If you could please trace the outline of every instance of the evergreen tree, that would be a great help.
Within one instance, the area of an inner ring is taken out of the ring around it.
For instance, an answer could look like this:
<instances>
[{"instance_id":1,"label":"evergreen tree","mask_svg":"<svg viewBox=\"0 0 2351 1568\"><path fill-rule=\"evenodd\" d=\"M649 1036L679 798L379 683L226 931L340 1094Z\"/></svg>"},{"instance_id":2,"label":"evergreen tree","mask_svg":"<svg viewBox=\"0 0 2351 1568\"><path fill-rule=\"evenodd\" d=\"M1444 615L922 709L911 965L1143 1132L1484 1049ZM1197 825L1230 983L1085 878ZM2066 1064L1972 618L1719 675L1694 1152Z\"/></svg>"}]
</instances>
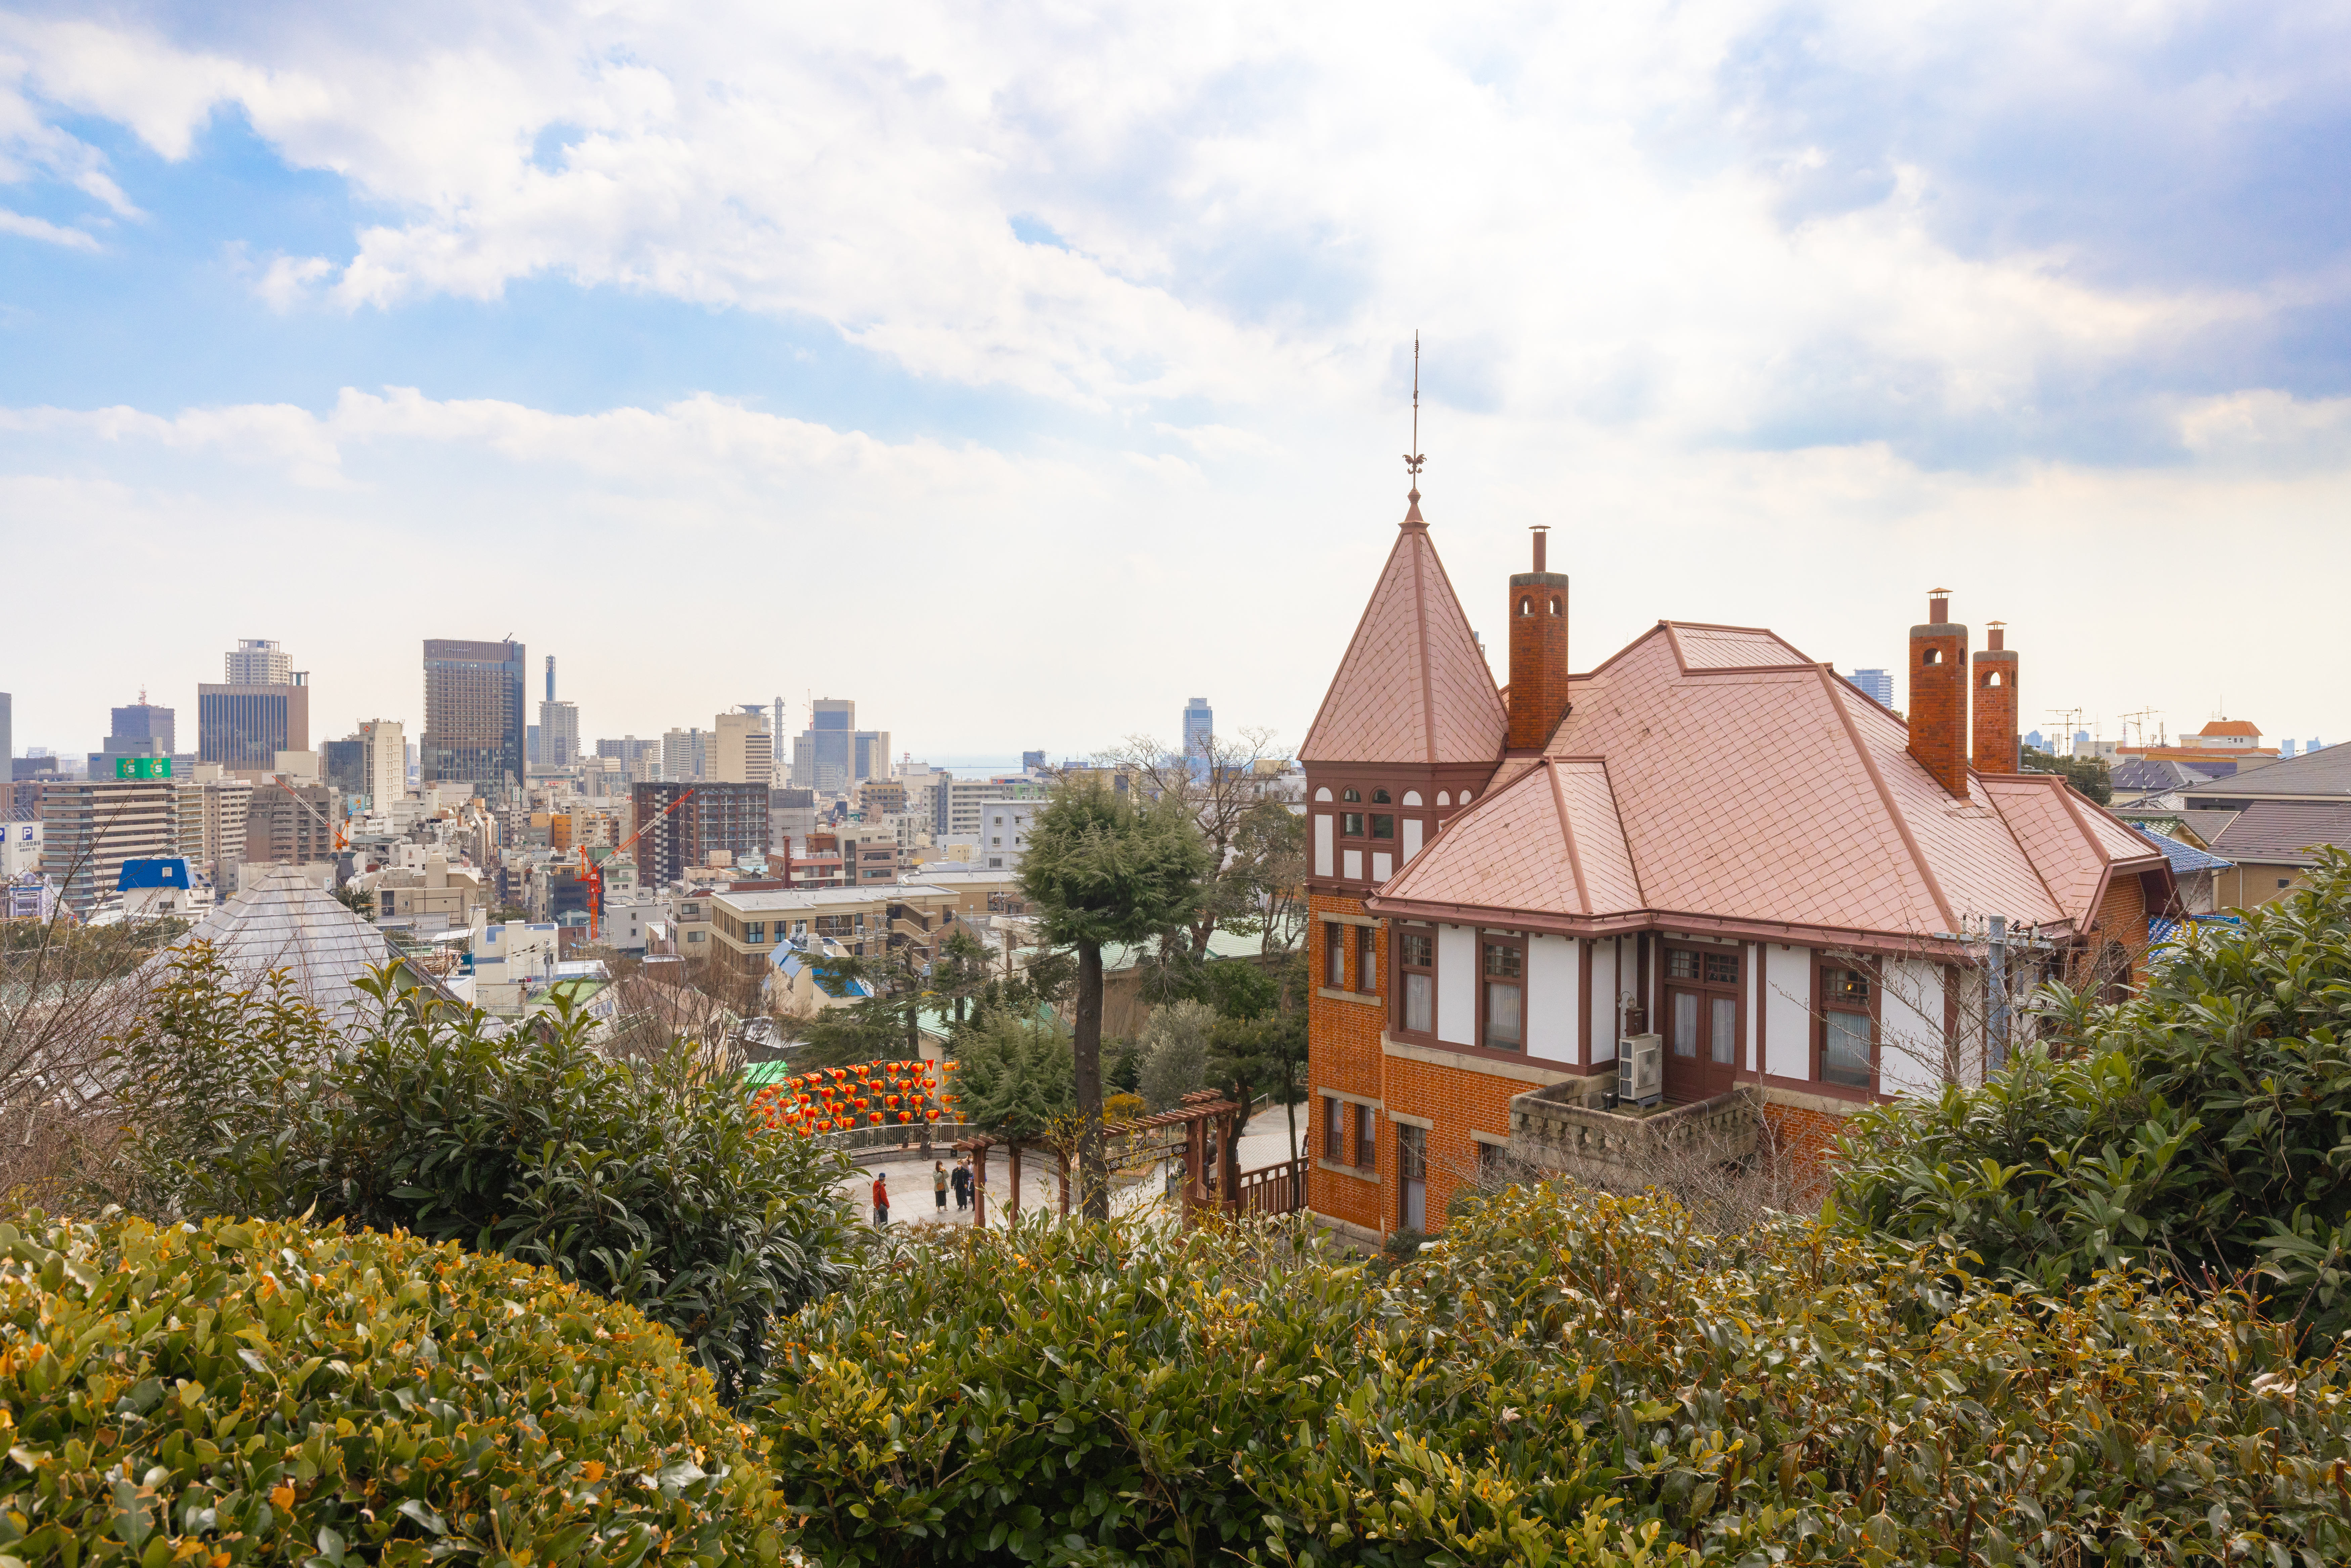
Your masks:
<instances>
[{"instance_id":1,"label":"evergreen tree","mask_svg":"<svg viewBox=\"0 0 2351 1568\"><path fill-rule=\"evenodd\" d=\"M1077 976L1072 1047L1077 1115L1081 1119L1081 1182L1084 1209L1089 1218L1108 1218L1108 1175L1102 1143L1101 1045L1103 946L1134 943L1189 921L1198 907L1210 858L1196 825L1177 805L1142 804L1091 780L1065 784L1037 815L1021 872L1023 891L1040 915L1044 940L1076 949Z\"/></svg>"}]
</instances>

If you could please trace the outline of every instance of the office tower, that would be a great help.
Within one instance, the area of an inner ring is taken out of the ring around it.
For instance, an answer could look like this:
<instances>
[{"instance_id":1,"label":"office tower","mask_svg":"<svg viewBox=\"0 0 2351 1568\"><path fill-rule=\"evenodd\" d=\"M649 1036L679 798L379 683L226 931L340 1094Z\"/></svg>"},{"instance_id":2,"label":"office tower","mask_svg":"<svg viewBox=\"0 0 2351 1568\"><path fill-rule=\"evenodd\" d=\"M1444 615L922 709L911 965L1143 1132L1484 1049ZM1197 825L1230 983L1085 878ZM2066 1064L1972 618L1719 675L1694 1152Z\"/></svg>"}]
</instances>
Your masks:
<instances>
[{"instance_id":1,"label":"office tower","mask_svg":"<svg viewBox=\"0 0 2351 1568\"><path fill-rule=\"evenodd\" d=\"M89 754L87 772L89 777L116 777L120 771L118 758L169 758L174 754L175 714L172 708L147 703L142 691L139 704L111 709L111 728L99 752ZM147 767L146 775L168 774L168 768Z\"/></svg>"},{"instance_id":2,"label":"office tower","mask_svg":"<svg viewBox=\"0 0 2351 1568\"><path fill-rule=\"evenodd\" d=\"M13 700L10 694L0 692L0 766L8 766L13 778Z\"/></svg>"},{"instance_id":3,"label":"office tower","mask_svg":"<svg viewBox=\"0 0 2351 1568\"><path fill-rule=\"evenodd\" d=\"M246 826L256 786L247 780L225 776L219 765L197 763L192 779L173 779L172 800L175 820L173 852L188 860L193 869L225 891L236 866L244 861L246 839Z\"/></svg>"},{"instance_id":4,"label":"office tower","mask_svg":"<svg viewBox=\"0 0 2351 1568\"><path fill-rule=\"evenodd\" d=\"M421 782L467 782L498 789L527 780L525 648L521 643L433 639L423 642L425 717L420 750Z\"/></svg>"},{"instance_id":5,"label":"office tower","mask_svg":"<svg viewBox=\"0 0 2351 1568\"><path fill-rule=\"evenodd\" d=\"M1851 680L1855 686L1884 707L1892 711L1893 685L1890 671L1880 669L1856 669L1852 672Z\"/></svg>"},{"instance_id":6,"label":"office tower","mask_svg":"<svg viewBox=\"0 0 2351 1568\"><path fill-rule=\"evenodd\" d=\"M664 733L661 745L660 779L669 782L693 782L708 777L709 751L709 733L695 727L684 729L674 728Z\"/></svg>"},{"instance_id":7,"label":"office tower","mask_svg":"<svg viewBox=\"0 0 2351 1568\"><path fill-rule=\"evenodd\" d=\"M43 823L42 874L59 885L65 904L78 915L85 917L99 902L117 889L123 861L172 854L176 825L171 780L160 779L124 780L103 779L46 782L40 794L40 819Z\"/></svg>"},{"instance_id":8,"label":"office tower","mask_svg":"<svg viewBox=\"0 0 2351 1568\"><path fill-rule=\"evenodd\" d=\"M225 655L225 684L242 685L286 685L293 683L289 658L279 643L270 640L243 639L236 649Z\"/></svg>"},{"instance_id":9,"label":"office tower","mask_svg":"<svg viewBox=\"0 0 2351 1568\"><path fill-rule=\"evenodd\" d=\"M556 660L554 655L550 654L545 658L545 694L544 700L550 703L557 700L556 677Z\"/></svg>"},{"instance_id":10,"label":"office tower","mask_svg":"<svg viewBox=\"0 0 2351 1568\"><path fill-rule=\"evenodd\" d=\"M217 763L231 770L261 772L275 769L278 752L309 750L307 672L291 670L287 652L274 640L246 639L224 657L225 682L198 685L198 761Z\"/></svg>"},{"instance_id":11,"label":"office tower","mask_svg":"<svg viewBox=\"0 0 2351 1568\"><path fill-rule=\"evenodd\" d=\"M540 703L537 756L539 766L548 768L568 768L580 758L580 728L576 706L569 702L550 699Z\"/></svg>"},{"instance_id":12,"label":"office tower","mask_svg":"<svg viewBox=\"0 0 2351 1568\"><path fill-rule=\"evenodd\" d=\"M1024 773L1040 773L1046 766L1046 753L1042 750L1027 750L1022 753L1021 763Z\"/></svg>"},{"instance_id":13,"label":"office tower","mask_svg":"<svg viewBox=\"0 0 2351 1568\"><path fill-rule=\"evenodd\" d=\"M771 785L773 737L767 728L768 717L763 706L748 705L739 711L717 715L711 744L709 779L725 782L754 782L765 787Z\"/></svg>"},{"instance_id":14,"label":"office tower","mask_svg":"<svg viewBox=\"0 0 2351 1568\"><path fill-rule=\"evenodd\" d=\"M1205 697L1193 697L1183 711L1183 753L1196 768L1204 768L1207 763L1209 747L1214 730L1212 708Z\"/></svg>"},{"instance_id":15,"label":"office tower","mask_svg":"<svg viewBox=\"0 0 2351 1568\"><path fill-rule=\"evenodd\" d=\"M320 747L322 777L348 800L366 796L366 743L360 736L355 734L343 739L325 741Z\"/></svg>"},{"instance_id":16,"label":"office tower","mask_svg":"<svg viewBox=\"0 0 2351 1568\"><path fill-rule=\"evenodd\" d=\"M795 749L791 775L793 787L811 789L823 795L845 794L864 779L889 776L890 732L858 730L855 727L855 706L852 700L820 699L812 703L811 727L803 732Z\"/></svg>"},{"instance_id":17,"label":"office tower","mask_svg":"<svg viewBox=\"0 0 2351 1568\"><path fill-rule=\"evenodd\" d=\"M535 723L526 727L526 738L525 745L527 760L534 767L540 765L540 727Z\"/></svg>"},{"instance_id":18,"label":"office tower","mask_svg":"<svg viewBox=\"0 0 2351 1568\"><path fill-rule=\"evenodd\" d=\"M633 784L632 790L632 831L642 830L633 850L641 888L661 890L711 864L715 855L730 866L740 854L766 852L769 835L769 789L765 784L664 781ZM674 810L664 810L690 790L691 798Z\"/></svg>"}]
</instances>

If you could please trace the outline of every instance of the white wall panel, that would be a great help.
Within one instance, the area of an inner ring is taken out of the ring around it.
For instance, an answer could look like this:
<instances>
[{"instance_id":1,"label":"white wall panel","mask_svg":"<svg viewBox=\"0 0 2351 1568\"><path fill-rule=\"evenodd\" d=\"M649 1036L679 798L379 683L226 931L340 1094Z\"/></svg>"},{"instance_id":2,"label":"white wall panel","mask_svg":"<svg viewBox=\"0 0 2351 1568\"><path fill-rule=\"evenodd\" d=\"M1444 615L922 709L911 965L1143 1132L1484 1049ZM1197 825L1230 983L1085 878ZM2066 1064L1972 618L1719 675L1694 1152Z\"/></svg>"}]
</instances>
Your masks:
<instances>
[{"instance_id":1,"label":"white wall panel","mask_svg":"<svg viewBox=\"0 0 2351 1568\"><path fill-rule=\"evenodd\" d=\"M1314 855L1315 875L1327 878L1333 875L1333 820L1330 814L1317 814L1314 819Z\"/></svg>"},{"instance_id":2,"label":"white wall panel","mask_svg":"<svg viewBox=\"0 0 2351 1568\"><path fill-rule=\"evenodd\" d=\"M1592 1062L1598 1065L1616 1059L1618 1043L1616 994L1618 988L1617 938L1603 938L1592 943L1592 989L1589 1000L1592 1020Z\"/></svg>"},{"instance_id":3,"label":"white wall panel","mask_svg":"<svg viewBox=\"0 0 2351 1568\"><path fill-rule=\"evenodd\" d=\"M1406 818L1402 824L1402 852L1405 862L1408 864L1423 847L1423 821L1416 818Z\"/></svg>"},{"instance_id":4,"label":"white wall panel","mask_svg":"<svg viewBox=\"0 0 2351 1568\"><path fill-rule=\"evenodd\" d=\"M1359 881L1363 879L1363 851L1355 849L1348 849L1341 851L1343 874L1348 881Z\"/></svg>"},{"instance_id":5,"label":"white wall panel","mask_svg":"<svg viewBox=\"0 0 2351 1568\"><path fill-rule=\"evenodd\" d=\"M1474 931L1465 926L1443 925L1437 930L1437 958L1438 969L1437 1035L1440 1040L1467 1046L1475 1042L1477 967L1477 944Z\"/></svg>"},{"instance_id":6,"label":"white wall panel","mask_svg":"<svg viewBox=\"0 0 2351 1568\"><path fill-rule=\"evenodd\" d=\"M1813 1077L1811 970L1815 956L1808 947L1765 944L1765 1071L1775 1076L1807 1081Z\"/></svg>"},{"instance_id":7,"label":"white wall panel","mask_svg":"<svg viewBox=\"0 0 2351 1568\"><path fill-rule=\"evenodd\" d=\"M1580 963L1578 944L1574 939L1551 936L1535 936L1529 939L1527 959L1526 1038L1529 1056L1572 1064L1578 1060Z\"/></svg>"},{"instance_id":8,"label":"white wall panel","mask_svg":"<svg viewBox=\"0 0 2351 1568\"><path fill-rule=\"evenodd\" d=\"M1944 992L1944 966L1923 960L1907 959L1886 964L1881 1001L1879 1029L1879 1089L1886 1094L1931 1092L1942 1083Z\"/></svg>"}]
</instances>

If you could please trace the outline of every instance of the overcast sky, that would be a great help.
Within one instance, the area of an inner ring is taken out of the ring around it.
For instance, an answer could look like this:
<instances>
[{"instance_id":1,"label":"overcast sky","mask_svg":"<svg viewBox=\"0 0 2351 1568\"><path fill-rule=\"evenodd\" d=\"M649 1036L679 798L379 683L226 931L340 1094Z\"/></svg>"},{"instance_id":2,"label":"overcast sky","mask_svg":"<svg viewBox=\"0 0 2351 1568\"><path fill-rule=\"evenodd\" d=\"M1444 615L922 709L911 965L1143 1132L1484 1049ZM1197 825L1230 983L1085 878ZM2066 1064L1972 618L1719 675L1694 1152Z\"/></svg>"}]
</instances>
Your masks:
<instances>
[{"instance_id":1,"label":"overcast sky","mask_svg":"<svg viewBox=\"0 0 2351 1568\"><path fill-rule=\"evenodd\" d=\"M238 636L279 638L311 676L314 740L375 716L421 722L420 640L513 635L558 660L588 737L654 734L742 702L842 695L915 757L1084 751L1137 731L1172 737L1189 695L1295 746L1319 702L1403 512L1414 331L1423 336L1424 510L1473 622L1489 629L1536 522L1573 583L1572 662L1589 668L1659 617L1771 626L1818 660L1896 667L1929 586L1949 585L1960 621L2006 620L2030 728L2061 707L2196 728L2222 706L2274 735L2351 739L2343 648L2351 464L2351 11L2344 5L1685 3L1669 6L479 5L319 5L0 6L0 558L17 745L86 751L141 687L182 713Z\"/></svg>"}]
</instances>

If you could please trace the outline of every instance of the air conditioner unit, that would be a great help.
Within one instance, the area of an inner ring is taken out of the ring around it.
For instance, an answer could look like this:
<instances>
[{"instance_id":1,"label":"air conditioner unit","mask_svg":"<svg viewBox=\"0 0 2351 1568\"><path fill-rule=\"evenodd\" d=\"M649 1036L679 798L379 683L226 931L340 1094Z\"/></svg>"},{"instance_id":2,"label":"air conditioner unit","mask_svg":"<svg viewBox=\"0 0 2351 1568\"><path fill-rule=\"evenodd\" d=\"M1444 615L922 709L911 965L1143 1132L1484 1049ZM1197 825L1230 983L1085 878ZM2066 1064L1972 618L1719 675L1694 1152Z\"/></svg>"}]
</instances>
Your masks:
<instances>
[{"instance_id":1,"label":"air conditioner unit","mask_svg":"<svg viewBox=\"0 0 2351 1568\"><path fill-rule=\"evenodd\" d=\"M1620 1049L1617 1098L1619 1103L1635 1103L1645 1106L1656 1104L1662 1098L1662 1037L1649 1033L1626 1037Z\"/></svg>"}]
</instances>

